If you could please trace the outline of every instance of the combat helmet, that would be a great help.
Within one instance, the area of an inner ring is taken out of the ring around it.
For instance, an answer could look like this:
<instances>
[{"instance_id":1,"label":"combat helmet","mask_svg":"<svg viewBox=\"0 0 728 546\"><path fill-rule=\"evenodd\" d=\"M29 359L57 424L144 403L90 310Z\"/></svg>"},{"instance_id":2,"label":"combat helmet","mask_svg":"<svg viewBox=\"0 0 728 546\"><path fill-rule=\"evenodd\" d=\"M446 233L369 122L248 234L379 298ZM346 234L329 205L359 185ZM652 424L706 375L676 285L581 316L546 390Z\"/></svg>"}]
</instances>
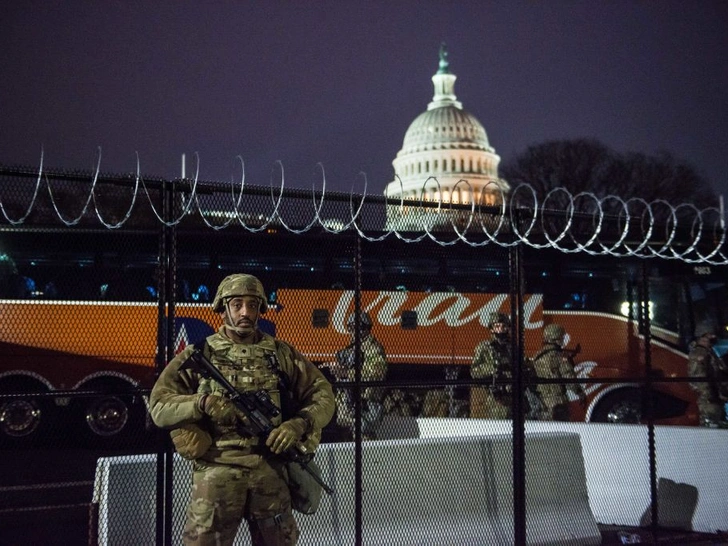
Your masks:
<instances>
[{"instance_id":1,"label":"combat helmet","mask_svg":"<svg viewBox=\"0 0 728 546\"><path fill-rule=\"evenodd\" d=\"M505 324L505 325L510 327L511 324L510 317L504 313L500 312L491 312L488 316L488 320L486 325L490 330L494 324L499 323Z\"/></svg>"},{"instance_id":2,"label":"combat helmet","mask_svg":"<svg viewBox=\"0 0 728 546\"><path fill-rule=\"evenodd\" d=\"M566 333L564 327L558 324L550 324L544 327L543 334L543 341L549 343L555 343L560 344L562 343Z\"/></svg>"},{"instance_id":3,"label":"combat helmet","mask_svg":"<svg viewBox=\"0 0 728 546\"><path fill-rule=\"evenodd\" d=\"M360 319L361 327L366 330L371 330L373 324L372 320L370 316L367 312L361 311L359 314ZM355 326L355 317L356 313L352 313L349 317L346 324L348 329L353 329Z\"/></svg>"},{"instance_id":4,"label":"combat helmet","mask_svg":"<svg viewBox=\"0 0 728 546\"><path fill-rule=\"evenodd\" d=\"M260 309L261 314L266 312L268 307L265 292L262 283L257 277L247 274L233 274L224 278L219 285L214 299L212 305L212 309L215 313L219 313L224 310L225 300L229 298L249 295L259 298L261 302Z\"/></svg>"}]
</instances>

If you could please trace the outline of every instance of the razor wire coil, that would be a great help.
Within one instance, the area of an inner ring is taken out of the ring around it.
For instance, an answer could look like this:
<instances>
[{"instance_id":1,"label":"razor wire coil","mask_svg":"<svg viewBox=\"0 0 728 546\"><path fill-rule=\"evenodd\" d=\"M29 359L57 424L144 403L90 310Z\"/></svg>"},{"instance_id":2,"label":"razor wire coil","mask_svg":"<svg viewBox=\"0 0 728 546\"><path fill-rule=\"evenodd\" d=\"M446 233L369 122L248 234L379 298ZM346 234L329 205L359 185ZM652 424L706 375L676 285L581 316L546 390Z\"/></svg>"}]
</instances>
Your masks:
<instances>
[{"instance_id":1,"label":"razor wire coil","mask_svg":"<svg viewBox=\"0 0 728 546\"><path fill-rule=\"evenodd\" d=\"M423 184L419 199L369 195L367 176L362 172L363 192L355 193L353 187L346 197L348 211L333 222L323 213L328 198L326 173L322 163L317 165L321 180L321 190L312 187L305 200L300 198L309 191L297 189L295 199L308 202L306 216L298 209L297 218L287 218L285 203L291 199L282 162L277 162L267 191L268 211L251 218L257 211L250 208L251 185L246 183L244 160L238 156L241 169L240 180L214 184L216 194L223 196L212 211L204 202L201 192L199 155L195 154L196 164L194 178L185 179L176 217L165 218L152 198L148 180L142 175L138 154L134 176L125 178L131 190L129 205L115 222L107 219L99 204L98 193L101 180L109 181L110 176L101 174L101 153L100 149L94 171L84 175L45 170L42 153L38 169L0 167L0 177L14 179L21 176L35 180L31 191L26 187L27 205L15 204L20 213L13 217L7 203L7 182L0 188L0 212L7 223L15 227L27 224L45 186L54 213L63 225L71 228L92 214L106 229L119 229L127 223L144 196L157 222L169 227L178 225L190 214L197 213L207 228L220 231L235 223L251 233L274 227L300 235L317 227L334 234L352 230L371 243L393 237L408 243L415 243L427 238L442 246L463 244L475 247L490 245L509 246L521 244L536 248L553 248L565 253L585 253L595 256L658 258L696 264L727 265L724 211L716 207L700 209L689 203L674 205L660 199L649 202L638 197L624 199L615 195L599 196L592 192L573 194L563 187L552 188L542 199L530 184L519 184L506 193L503 185L492 182L491 194L497 195L496 206L474 201L460 204L426 199L425 187L441 189L436 177L429 177ZM84 204L76 216L64 211L54 184L59 178L86 185L87 194L79 199ZM364 215L369 208L384 210L385 226L377 230L367 229ZM180 181L153 179L155 185L167 184L175 192ZM463 178L455 184L470 195L471 184ZM213 223L212 216L227 217L222 223ZM254 194L261 196L259 185Z\"/></svg>"}]
</instances>

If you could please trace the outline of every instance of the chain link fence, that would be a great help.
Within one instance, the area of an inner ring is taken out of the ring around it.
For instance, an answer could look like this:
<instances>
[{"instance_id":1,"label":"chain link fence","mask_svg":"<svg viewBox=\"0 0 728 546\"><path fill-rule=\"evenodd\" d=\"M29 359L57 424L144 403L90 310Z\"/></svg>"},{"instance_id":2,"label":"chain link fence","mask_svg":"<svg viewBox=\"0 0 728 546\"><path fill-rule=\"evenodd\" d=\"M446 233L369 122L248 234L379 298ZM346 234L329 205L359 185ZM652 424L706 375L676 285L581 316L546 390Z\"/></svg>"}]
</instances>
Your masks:
<instances>
[{"instance_id":1,"label":"chain link fence","mask_svg":"<svg viewBox=\"0 0 728 546\"><path fill-rule=\"evenodd\" d=\"M710 319L716 326L726 324L725 231L716 212L642 203L611 204L589 196L550 195L540 203L522 186L501 207L389 201L372 196L204 182L2 168L0 238L0 453L12 471L0 513L6 531L36 509L75 504L52 501L59 486L87 509L82 523L90 544L179 543L189 488L189 463L173 455L167 432L156 429L147 416L149 393L157 375L177 352L216 331L221 321L209 308L218 284L227 274L243 272L258 276L266 289L269 309L258 326L295 346L331 379L341 403L315 458L337 494L325 498L316 516L298 516L302 544L442 544L599 543L604 526L671 528L715 532L724 524L725 499L713 492L695 457L722 460L727 430L703 427L695 384L709 384L723 395L724 377L689 377L687 356L697 323ZM386 376L372 379L357 371L343 381L330 367L353 341L346 323L355 311L365 311L386 354ZM548 325L561 325L572 372L564 376L534 368ZM492 313L501 313L510 324L510 337L499 338L507 362L484 376L474 372L482 342L495 339ZM555 393L565 398L555 413L538 406ZM244 528L238 542L250 541Z\"/></svg>"}]
</instances>

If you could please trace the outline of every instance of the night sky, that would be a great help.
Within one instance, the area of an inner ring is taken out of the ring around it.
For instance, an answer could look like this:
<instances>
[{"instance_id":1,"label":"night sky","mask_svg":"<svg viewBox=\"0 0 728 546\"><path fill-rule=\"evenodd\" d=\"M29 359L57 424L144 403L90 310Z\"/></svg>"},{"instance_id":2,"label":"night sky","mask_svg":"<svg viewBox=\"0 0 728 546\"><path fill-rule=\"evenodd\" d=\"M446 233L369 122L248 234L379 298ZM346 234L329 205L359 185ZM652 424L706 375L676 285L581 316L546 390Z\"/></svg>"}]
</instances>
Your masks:
<instances>
[{"instance_id":1,"label":"night sky","mask_svg":"<svg viewBox=\"0 0 728 546\"><path fill-rule=\"evenodd\" d=\"M728 193L728 1L471 1L349 1L319 2L271 0L258 2L186 1L22 1L6 3L0 16L0 164L37 165L43 147L46 166L90 170L102 148L102 172L134 172L138 151L143 174L173 178L180 175L182 153L188 155L188 175L192 174L192 155L199 151L202 179L227 180L240 177L237 155L245 160L247 183L268 185L277 160L284 164L286 187L322 188L317 163L325 166L327 190L363 192L362 170L370 181L366 192L380 194L393 175L392 163L410 123L431 101L440 43L446 41L458 99L485 127L492 146L505 162L534 144L553 139L595 138L618 151L654 153L664 149L694 166L722 195Z\"/></svg>"}]
</instances>

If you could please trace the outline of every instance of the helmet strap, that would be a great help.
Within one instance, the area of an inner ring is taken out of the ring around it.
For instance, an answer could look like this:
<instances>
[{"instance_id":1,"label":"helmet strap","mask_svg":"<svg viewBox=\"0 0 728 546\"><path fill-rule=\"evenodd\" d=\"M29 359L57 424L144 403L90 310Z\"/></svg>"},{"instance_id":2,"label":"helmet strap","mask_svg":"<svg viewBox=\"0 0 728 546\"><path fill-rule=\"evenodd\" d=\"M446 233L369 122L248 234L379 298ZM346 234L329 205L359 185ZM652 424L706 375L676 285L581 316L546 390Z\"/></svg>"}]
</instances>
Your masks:
<instances>
[{"instance_id":1,"label":"helmet strap","mask_svg":"<svg viewBox=\"0 0 728 546\"><path fill-rule=\"evenodd\" d=\"M224 321L224 325L226 329L233 332L239 336L246 337L254 333L257 328L258 323L259 313L258 314L253 325L253 330L254 331L250 332L245 329L240 328L232 324L232 320L230 308L229 306L230 302L235 296L231 296L224 299L224 304L226 312L226 317ZM259 303L258 312L260 309L260 301Z\"/></svg>"}]
</instances>

